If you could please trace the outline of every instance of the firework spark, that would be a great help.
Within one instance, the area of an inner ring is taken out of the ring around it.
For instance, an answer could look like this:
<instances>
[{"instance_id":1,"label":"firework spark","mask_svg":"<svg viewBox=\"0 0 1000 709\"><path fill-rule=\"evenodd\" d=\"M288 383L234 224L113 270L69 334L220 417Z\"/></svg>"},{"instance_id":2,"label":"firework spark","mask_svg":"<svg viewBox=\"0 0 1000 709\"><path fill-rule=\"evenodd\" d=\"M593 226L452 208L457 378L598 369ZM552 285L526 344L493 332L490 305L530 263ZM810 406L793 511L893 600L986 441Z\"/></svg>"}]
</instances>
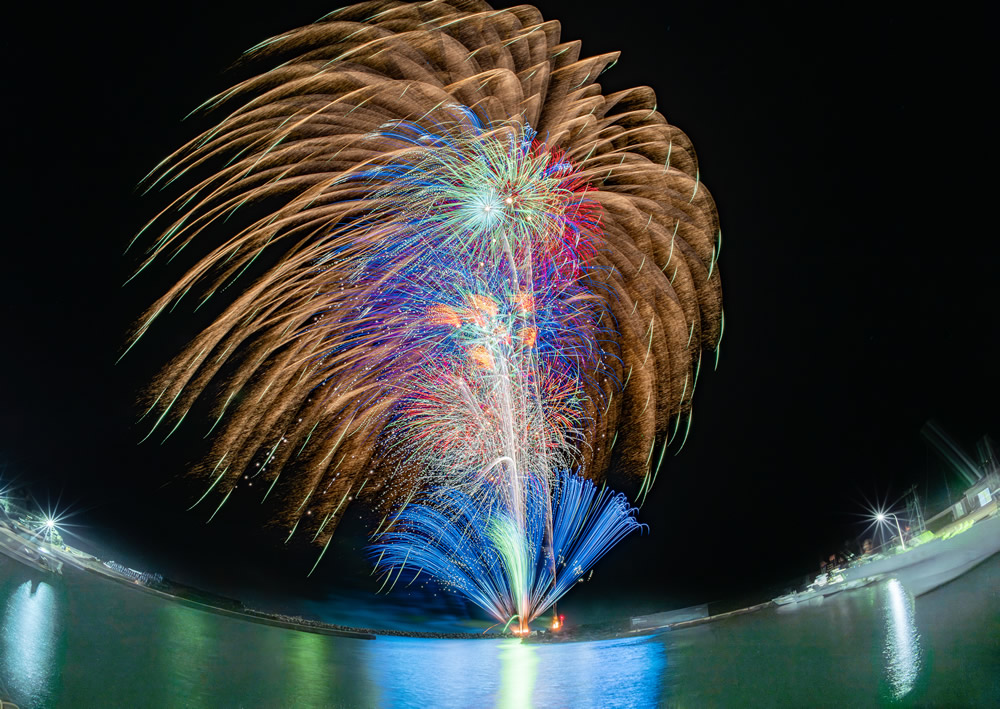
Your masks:
<instances>
[{"instance_id":1,"label":"firework spark","mask_svg":"<svg viewBox=\"0 0 1000 709\"><path fill-rule=\"evenodd\" d=\"M376 565L385 571L385 582L394 584L406 576L409 585L425 574L437 580L444 588L470 599L502 623L517 619L522 630L563 596L607 551L627 535L642 528L625 496L605 489L598 491L592 482L565 471L558 474L551 491L537 481L528 488L527 526L523 527L507 512L485 511L480 500L450 488L432 496L427 505L421 500L406 507L390 530L381 536L370 550ZM551 494L551 531L545 527Z\"/></svg>"},{"instance_id":2,"label":"firework spark","mask_svg":"<svg viewBox=\"0 0 1000 709\"><path fill-rule=\"evenodd\" d=\"M658 114L652 89L636 88L605 96L595 81L618 54L580 59L580 42L560 43L558 26L528 6L497 11L476 0L419 3L373 2L349 7L256 46L247 59L275 65L207 102L223 119L160 164L147 181L150 188L189 184L144 232L160 234L144 254L139 272L158 260L186 259L193 264L137 324L130 346L183 300L201 306L222 299L221 313L163 370L147 401L151 435L169 436L188 416L210 410L211 455L192 472L207 484L199 503L217 511L232 494L262 494L269 521L325 545L351 502L359 497L385 509L378 545L398 534L421 535L435 514L451 521L448 534L474 529L483 558L499 553L523 600L482 605L530 617L559 593L561 578L551 570L547 590L537 585L535 534L556 568L558 520L572 518L561 501L571 479L601 479L610 467L637 478L640 496L653 484L669 441L685 439L703 349L717 349L722 333L718 222L713 200L701 183L690 140ZM386 550L385 564L399 575L408 563ZM455 560L459 543L444 543L440 558Z\"/></svg>"}]
</instances>

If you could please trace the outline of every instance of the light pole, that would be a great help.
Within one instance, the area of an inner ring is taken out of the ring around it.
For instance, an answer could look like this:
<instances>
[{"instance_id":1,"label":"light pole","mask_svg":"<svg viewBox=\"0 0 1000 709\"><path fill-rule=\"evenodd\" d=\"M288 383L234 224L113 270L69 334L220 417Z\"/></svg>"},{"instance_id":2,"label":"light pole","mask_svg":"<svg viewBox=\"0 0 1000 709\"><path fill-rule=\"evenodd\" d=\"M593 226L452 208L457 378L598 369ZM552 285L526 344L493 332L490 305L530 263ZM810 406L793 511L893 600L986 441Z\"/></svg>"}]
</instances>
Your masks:
<instances>
[{"instance_id":1,"label":"light pole","mask_svg":"<svg viewBox=\"0 0 1000 709\"><path fill-rule=\"evenodd\" d=\"M887 516L892 516L895 522L901 543L901 547L905 550L906 549L905 542L898 520L898 517L893 513L888 513L879 512L876 517L878 522L884 522Z\"/></svg>"}]
</instances>

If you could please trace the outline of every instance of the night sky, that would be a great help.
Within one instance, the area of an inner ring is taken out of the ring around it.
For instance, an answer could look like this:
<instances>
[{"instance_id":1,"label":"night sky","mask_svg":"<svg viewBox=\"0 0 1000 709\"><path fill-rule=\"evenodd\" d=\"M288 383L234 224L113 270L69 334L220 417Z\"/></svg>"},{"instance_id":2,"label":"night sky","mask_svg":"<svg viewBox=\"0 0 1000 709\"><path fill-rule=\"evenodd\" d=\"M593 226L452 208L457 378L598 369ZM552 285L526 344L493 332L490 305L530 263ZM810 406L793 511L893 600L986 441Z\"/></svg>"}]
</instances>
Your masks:
<instances>
[{"instance_id":1,"label":"night sky","mask_svg":"<svg viewBox=\"0 0 1000 709\"><path fill-rule=\"evenodd\" d=\"M564 40L581 38L584 56L621 49L621 60L601 81L607 92L645 83L656 89L660 111L694 140L703 179L718 203L724 237L721 258L726 325L718 371L701 372L688 444L666 463L640 514L650 533L630 538L598 565L592 582L575 591L576 602L611 605L624 594L656 597L661 605L716 599L794 581L817 568L819 559L863 531L857 517L865 497L894 500L914 482L933 502L961 484L921 438L920 428L932 418L968 449L984 433L1000 434L997 257L993 168L997 163L989 95L996 93L985 18L952 2L942 14L919 14L907 3L831 4L828 11L802 5L624 2L538 2L545 17L562 21ZM123 15L81 4L61 12L41 3L20 3L6 33L5 225L0 261L4 334L0 357L0 471L43 502L56 500L78 512L79 532L120 554L208 586L260 585L317 596L332 588L369 587L358 509L310 582L303 581L316 550L272 549L274 540L224 515L206 527L204 513L184 513L192 490L173 480L186 462L198 459L201 424L172 445L138 444L136 399L141 387L196 329L175 318L116 367L129 325L177 273L161 268L122 288L137 262L122 252L134 233L166 203L166 195L141 195L134 186L165 155L212 123L183 116L243 74L226 70L246 48L281 31L308 23L338 5L310 2L137 5Z\"/></svg>"}]
</instances>

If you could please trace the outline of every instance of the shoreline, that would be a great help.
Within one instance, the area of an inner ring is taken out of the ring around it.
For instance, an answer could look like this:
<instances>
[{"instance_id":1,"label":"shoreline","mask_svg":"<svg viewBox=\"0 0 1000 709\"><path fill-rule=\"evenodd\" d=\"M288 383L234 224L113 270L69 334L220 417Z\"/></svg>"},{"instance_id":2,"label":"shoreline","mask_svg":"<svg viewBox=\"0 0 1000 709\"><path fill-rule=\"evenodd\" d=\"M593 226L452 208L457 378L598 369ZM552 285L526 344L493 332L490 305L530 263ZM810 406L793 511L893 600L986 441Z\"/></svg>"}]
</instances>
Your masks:
<instances>
[{"instance_id":1,"label":"shoreline","mask_svg":"<svg viewBox=\"0 0 1000 709\"><path fill-rule=\"evenodd\" d=\"M105 566L102 560L68 546L62 549L23 536L7 524L0 522L0 553L38 572L64 575L62 568L67 566L160 598L198 610L249 622L285 629L362 640L373 640L380 636L436 639L495 640L514 639L520 637L512 633L450 633L349 627L319 621L249 608L235 609L225 608L152 587L129 578ZM49 562L55 561L58 567L53 569L33 560L33 556ZM32 551L31 557L20 551L18 546Z\"/></svg>"},{"instance_id":2,"label":"shoreline","mask_svg":"<svg viewBox=\"0 0 1000 709\"><path fill-rule=\"evenodd\" d=\"M60 567L68 566L148 594L198 610L249 622L290 630L362 640L373 640L379 637L401 637L425 639L486 640L505 640L516 639L526 643L539 644L582 642L652 636L677 628L700 624L762 609L772 603L760 604L723 613L685 621L641 628L627 628L628 619L599 624L595 627L586 625L554 632L541 628L524 637L510 632L468 633L451 633L351 627L249 608L226 608L152 587L123 575L106 566L102 560L71 547L59 548L23 537L7 525L0 522L0 552L38 571L64 575ZM9 542L15 540L26 548L30 545L38 556L57 562L60 570L46 569L10 548Z\"/></svg>"},{"instance_id":3,"label":"shoreline","mask_svg":"<svg viewBox=\"0 0 1000 709\"><path fill-rule=\"evenodd\" d=\"M109 567L100 559L68 546L60 548L40 540L28 537L8 523L0 521L0 553L38 572L62 575L65 565L187 607L235 619L283 629L362 640L373 640L379 637L401 637L425 639L487 640L519 640L526 643L543 644L596 641L645 637L759 611L775 605L773 600L719 613L713 613L635 628L627 626L628 620L578 626L555 632L543 627L524 636L508 632L437 632L351 627L244 607L242 602L217 596L218 602L229 602L238 607L228 608L209 602L215 594L170 582L181 594L159 589L125 575ZM980 516L988 519L997 515L995 504ZM998 550L992 548L975 560L973 567ZM961 530L972 527L982 530L984 520L977 517L974 522ZM205 595L202 601L182 594L185 589L194 595ZM963 567L944 582L969 570ZM959 542L971 539L962 534ZM933 584L923 591L930 590L940 584Z\"/></svg>"}]
</instances>

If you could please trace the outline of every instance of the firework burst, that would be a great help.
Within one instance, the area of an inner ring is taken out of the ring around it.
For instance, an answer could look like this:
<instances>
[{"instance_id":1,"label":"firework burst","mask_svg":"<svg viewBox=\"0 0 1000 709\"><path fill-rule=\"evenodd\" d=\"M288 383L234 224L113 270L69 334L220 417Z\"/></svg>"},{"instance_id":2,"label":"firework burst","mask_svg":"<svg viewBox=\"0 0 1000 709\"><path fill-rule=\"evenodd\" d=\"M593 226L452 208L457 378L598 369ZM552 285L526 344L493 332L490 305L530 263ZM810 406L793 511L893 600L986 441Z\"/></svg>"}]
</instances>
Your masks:
<instances>
[{"instance_id":1,"label":"firework burst","mask_svg":"<svg viewBox=\"0 0 1000 709\"><path fill-rule=\"evenodd\" d=\"M575 519L560 501L571 480L601 479L610 467L637 478L640 496L649 491L669 441L685 439L703 348L717 348L722 332L718 258L721 241L713 200L701 182L690 141L657 112L653 91L642 87L604 96L595 81L618 55L580 58L579 42L560 43L558 25L527 6L498 11L477 0L420 3L376 2L347 7L308 27L291 31L251 49L248 59L275 65L208 102L206 109L224 113L220 122L164 161L148 179L150 188L189 184L144 232L158 233L138 269L182 255L193 264L137 324L130 349L155 322L187 300L197 308L223 298L221 312L167 367L151 389L148 404L149 433L168 437L193 410L210 407L212 452L192 473L206 481L199 503L217 512L245 478L260 481L268 521L326 545L348 505L359 497L385 509L377 531L384 567L398 576L407 563L383 544L429 534L426 519L449 520L448 535L474 530L482 558L499 558L524 598L499 610L529 617L559 590L557 520ZM539 558L549 558L548 591L530 580L546 578L531 565ZM619 528L632 530L630 508L612 505ZM458 544L446 544L438 557L456 563Z\"/></svg>"},{"instance_id":2,"label":"firework burst","mask_svg":"<svg viewBox=\"0 0 1000 709\"><path fill-rule=\"evenodd\" d=\"M556 475L551 488L538 481L529 483L525 526L504 510L485 509L480 500L450 488L433 492L428 501L420 500L404 508L390 530L379 537L369 550L377 566L385 571L385 582L394 585L403 577L410 585L423 575L430 576L446 589L470 599L503 624L517 620L520 631L559 600L611 548L629 534L642 528L625 496L606 489L598 490L592 482L565 471Z\"/></svg>"}]
</instances>

